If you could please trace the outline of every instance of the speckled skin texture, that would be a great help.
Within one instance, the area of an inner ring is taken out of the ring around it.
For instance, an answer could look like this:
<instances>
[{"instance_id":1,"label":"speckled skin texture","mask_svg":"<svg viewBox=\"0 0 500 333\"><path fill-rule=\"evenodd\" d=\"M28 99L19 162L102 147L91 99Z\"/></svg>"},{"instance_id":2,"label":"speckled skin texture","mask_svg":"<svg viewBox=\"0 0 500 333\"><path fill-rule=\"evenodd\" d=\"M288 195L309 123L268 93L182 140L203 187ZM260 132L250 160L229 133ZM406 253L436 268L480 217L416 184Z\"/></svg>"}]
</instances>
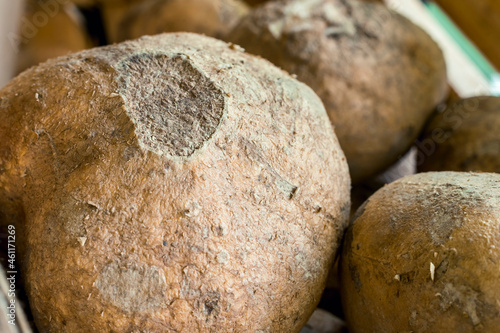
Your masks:
<instances>
[{"instance_id":1,"label":"speckled skin texture","mask_svg":"<svg viewBox=\"0 0 500 333\"><path fill-rule=\"evenodd\" d=\"M432 172L408 176L386 186L374 194L357 212L357 217L347 231L341 258L342 295L344 308L350 332L497 332L500 325L500 175L491 173Z\"/></svg>"},{"instance_id":2,"label":"speckled skin texture","mask_svg":"<svg viewBox=\"0 0 500 333\"><path fill-rule=\"evenodd\" d=\"M121 41L137 38L145 35L153 35L165 32L190 32L202 34L220 39L224 39L228 32L236 25L240 18L248 13L249 9L247 4L241 0L151 0L132 8L125 14L120 26L118 33L118 40Z\"/></svg>"},{"instance_id":3,"label":"speckled skin texture","mask_svg":"<svg viewBox=\"0 0 500 333\"><path fill-rule=\"evenodd\" d=\"M450 105L443 111L436 114L423 133L419 146L419 171L479 171L500 173L500 97L486 96L479 96L458 101Z\"/></svg>"},{"instance_id":4,"label":"speckled skin texture","mask_svg":"<svg viewBox=\"0 0 500 333\"><path fill-rule=\"evenodd\" d=\"M446 70L442 52L432 39L422 30L400 15L390 11L383 4L343 0L291 0L270 2L258 7L242 20L228 36L228 40L244 47L248 52L260 55L293 74L312 88L322 99L347 158L353 182L357 182L382 171L393 163L406 152L421 130L425 121L438 103L443 100L447 92Z\"/></svg>"},{"instance_id":5,"label":"speckled skin texture","mask_svg":"<svg viewBox=\"0 0 500 333\"><path fill-rule=\"evenodd\" d=\"M350 204L348 167L320 100L311 89L265 61L244 53L236 47L207 37L185 34L166 34L84 52L50 61L21 74L0 92L0 209L3 222L25 225L24 270L32 309L41 332L299 332L318 302L347 221Z\"/></svg>"}]
</instances>

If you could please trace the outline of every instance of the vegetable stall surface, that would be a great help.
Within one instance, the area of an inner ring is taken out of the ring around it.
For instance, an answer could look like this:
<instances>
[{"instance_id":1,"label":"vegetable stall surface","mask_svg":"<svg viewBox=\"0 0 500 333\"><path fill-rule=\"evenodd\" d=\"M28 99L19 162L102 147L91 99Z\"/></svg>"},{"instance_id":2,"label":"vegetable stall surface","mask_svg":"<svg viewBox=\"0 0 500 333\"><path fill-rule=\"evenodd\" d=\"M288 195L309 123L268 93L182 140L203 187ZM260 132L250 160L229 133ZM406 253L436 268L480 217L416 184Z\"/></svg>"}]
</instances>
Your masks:
<instances>
[{"instance_id":1,"label":"vegetable stall surface","mask_svg":"<svg viewBox=\"0 0 500 333\"><path fill-rule=\"evenodd\" d=\"M340 263L343 307L350 332L498 332L500 322L500 175L492 173L430 172L405 177L380 189L357 211L357 216L346 233Z\"/></svg>"},{"instance_id":2,"label":"vegetable stall surface","mask_svg":"<svg viewBox=\"0 0 500 333\"><path fill-rule=\"evenodd\" d=\"M299 333L346 333L347 329L344 322L330 313L324 310L318 308L314 311L306 325L302 329Z\"/></svg>"},{"instance_id":3,"label":"vegetable stall surface","mask_svg":"<svg viewBox=\"0 0 500 333\"><path fill-rule=\"evenodd\" d=\"M266 61L240 51L236 46L194 34L181 33L161 35L87 51L48 61L19 75L0 91L0 204L2 224L15 222L24 241L23 260L27 291L37 326L43 332L125 332L138 331L226 332L235 331L298 332L316 307L348 219L350 205L348 167L320 99L306 86Z\"/></svg>"},{"instance_id":4,"label":"vegetable stall surface","mask_svg":"<svg viewBox=\"0 0 500 333\"><path fill-rule=\"evenodd\" d=\"M433 40L421 29L400 15L389 10L380 3L349 0L292 0L270 2L256 8L239 23L228 36L228 40L244 47L249 53L258 54L291 73L314 89L324 103L348 161L353 182L361 181L382 171L393 163L408 150L436 105L442 101L447 93L446 71L442 52Z\"/></svg>"}]
</instances>

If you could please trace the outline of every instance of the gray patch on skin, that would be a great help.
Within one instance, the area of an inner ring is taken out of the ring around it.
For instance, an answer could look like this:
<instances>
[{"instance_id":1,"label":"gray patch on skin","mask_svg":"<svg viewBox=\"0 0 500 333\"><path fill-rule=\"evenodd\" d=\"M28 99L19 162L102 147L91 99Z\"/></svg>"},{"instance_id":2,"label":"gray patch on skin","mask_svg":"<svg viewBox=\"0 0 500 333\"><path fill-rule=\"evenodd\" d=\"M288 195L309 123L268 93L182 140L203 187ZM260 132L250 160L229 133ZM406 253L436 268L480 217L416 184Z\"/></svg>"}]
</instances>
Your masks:
<instances>
[{"instance_id":1,"label":"gray patch on skin","mask_svg":"<svg viewBox=\"0 0 500 333\"><path fill-rule=\"evenodd\" d=\"M429 234L434 244L438 246L443 245L450 239L455 229L461 228L466 220L466 212L469 210L474 210L484 205L484 195L476 189L469 187L464 187L445 180L435 179L430 178L431 183L430 185L425 178L417 184L407 180L405 183L410 186L406 192L396 195L395 200L402 202L408 202L420 207L427 207L419 212L422 223L414 226ZM393 213L395 224L398 228L405 225L405 223L411 223L408 216L401 212Z\"/></svg>"},{"instance_id":2,"label":"gray patch on skin","mask_svg":"<svg viewBox=\"0 0 500 333\"><path fill-rule=\"evenodd\" d=\"M292 199L294 196L298 188L298 187L294 185L283 179L277 179L275 182L279 190L285 194L289 199Z\"/></svg>"},{"instance_id":3,"label":"gray patch on skin","mask_svg":"<svg viewBox=\"0 0 500 333\"><path fill-rule=\"evenodd\" d=\"M349 264L349 270L351 277L352 281L354 282L354 286L357 292L360 293L363 284L361 281L360 275L356 267L350 263Z\"/></svg>"},{"instance_id":4,"label":"gray patch on skin","mask_svg":"<svg viewBox=\"0 0 500 333\"><path fill-rule=\"evenodd\" d=\"M84 237L87 233L84 224L84 220L98 209L97 207L93 205L82 201L78 201L69 196L68 196L63 204L61 204L57 213L56 220L62 225L64 232L72 238L76 239L79 237Z\"/></svg>"},{"instance_id":5,"label":"gray patch on skin","mask_svg":"<svg viewBox=\"0 0 500 333\"><path fill-rule=\"evenodd\" d=\"M135 265L125 268L115 262L106 266L101 273L96 282L96 286L100 291L102 296L106 301L128 313L141 312L158 309L167 303L165 299L165 292L167 287L165 277L160 269L154 266L146 266L139 267Z\"/></svg>"},{"instance_id":6,"label":"gray patch on skin","mask_svg":"<svg viewBox=\"0 0 500 333\"><path fill-rule=\"evenodd\" d=\"M347 256L341 256L341 260L346 260L351 279L357 292L360 293L363 284L361 280L359 272L356 266L352 261L352 255L357 253L355 248L351 248L351 253L347 252ZM347 229L345 234L343 246L352 247L353 245L353 228L352 226ZM340 267L342 267L344 263L340 262Z\"/></svg>"},{"instance_id":7,"label":"gray patch on skin","mask_svg":"<svg viewBox=\"0 0 500 333\"><path fill-rule=\"evenodd\" d=\"M247 140L243 139L240 146L247 154L250 159L255 162L261 167L268 172L274 178L274 182L277 188L285 195L287 199L293 199L296 194L298 187L292 184L286 180L270 165L260 149L253 143Z\"/></svg>"},{"instance_id":8,"label":"gray patch on skin","mask_svg":"<svg viewBox=\"0 0 500 333\"><path fill-rule=\"evenodd\" d=\"M435 271L436 276L436 280L444 276L444 275L447 271L449 266L449 261L446 257L445 259L441 261L441 262L436 269L436 273Z\"/></svg>"},{"instance_id":9,"label":"gray patch on skin","mask_svg":"<svg viewBox=\"0 0 500 333\"><path fill-rule=\"evenodd\" d=\"M459 212L455 214L447 215L447 212L435 214L429 222L430 227L429 232L432 239L435 244L440 245L444 244L448 240L452 233L455 229L461 227L463 223L463 213Z\"/></svg>"},{"instance_id":10,"label":"gray patch on skin","mask_svg":"<svg viewBox=\"0 0 500 333\"><path fill-rule=\"evenodd\" d=\"M6 97L1 97L0 100L0 109L5 109L10 106L10 102L8 98Z\"/></svg>"},{"instance_id":11,"label":"gray patch on skin","mask_svg":"<svg viewBox=\"0 0 500 333\"><path fill-rule=\"evenodd\" d=\"M221 251L221 252L217 254L216 258L218 262L224 265L225 265L229 262L230 258L229 254L225 251Z\"/></svg>"},{"instance_id":12,"label":"gray patch on skin","mask_svg":"<svg viewBox=\"0 0 500 333\"><path fill-rule=\"evenodd\" d=\"M220 299L221 298L219 293L217 292L210 292L205 295L203 302L203 312L207 317L213 315L211 316L216 316L220 311L220 307L219 303Z\"/></svg>"},{"instance_id":13,"label":"gray patch on skin","mask_svg":"<svg viewBox=\"0 0 500 333\"><path fill-rule=\"evenodd\" d=\"M463 285L456 285L456 286L451 283L446 283L441 293L442 296L440 305L443 311L447 310L450 306L457 306L461 312L466 313L470 319L471 323L475 326L479 325L481 321L478 314L482 313L477 310L478 299L480 295L478 292L467 286Z\"/></svg>"},{"instance_id":14,"label":"gray patch on skin","mask_svg":"<svg viewBox=\"0 0 500 333\"><path fill-rule=\"evenodd\" d=\"M156 154L185 158L189 157L205 145L219 127L226 108L224 92L190 61L188 57L180 54L175 56L145 52L132 55L121 62L117 67L120 92L125 101L125 107L128 115L135 124L135 132L142 147Z\"/></svg>"}]
</instances>

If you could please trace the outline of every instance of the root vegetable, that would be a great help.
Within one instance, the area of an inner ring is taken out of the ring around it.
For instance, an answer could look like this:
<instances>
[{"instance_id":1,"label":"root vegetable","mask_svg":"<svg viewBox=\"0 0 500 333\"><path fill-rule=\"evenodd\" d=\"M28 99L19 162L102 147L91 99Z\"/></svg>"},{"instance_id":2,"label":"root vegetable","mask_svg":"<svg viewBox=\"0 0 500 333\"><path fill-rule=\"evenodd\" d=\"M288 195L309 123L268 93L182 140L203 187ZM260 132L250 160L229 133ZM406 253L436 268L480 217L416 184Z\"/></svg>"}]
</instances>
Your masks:
<instances>
[{"instance_id":1,"label":"root vegetable","mask_svg":"<svg viewBox=\"0 0 500 333\"><path fill-rule=\"evenodd\" d=\"M25 270L28 293L37 326L43 332L86 332L177 331L188 332L273 331L299 332L317 305L348 218L350 204L348 167L320 99L307 87L266 61L239 51L235 46L207 37L186 33L161 35L87 51L50 61L22 73L0 92L0 210L25 229Z\"/></svg>"}]
</instances>

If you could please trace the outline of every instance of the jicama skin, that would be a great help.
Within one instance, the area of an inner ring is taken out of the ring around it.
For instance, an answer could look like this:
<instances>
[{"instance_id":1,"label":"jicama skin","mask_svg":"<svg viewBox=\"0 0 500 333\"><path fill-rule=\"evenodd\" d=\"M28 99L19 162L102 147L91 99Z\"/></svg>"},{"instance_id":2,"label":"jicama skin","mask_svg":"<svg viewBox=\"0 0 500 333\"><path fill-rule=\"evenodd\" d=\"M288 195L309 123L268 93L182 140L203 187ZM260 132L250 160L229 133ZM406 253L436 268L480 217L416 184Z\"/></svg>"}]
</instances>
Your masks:
<instances>
[{"instance_id":1,"label":"jicama skin","mask_svg":"<svg viewBox=\"0 0 500 333\"><path fill-rule=\"evenodd\" d=\"M320 99L310 89L270 63L241 51L238 47L207 37L185 33L161 35L91 50L52 60L26 71L0 92L0 211L5 212L1 222L15 222L24 230L24 271L33 314L40 331L97 332L173 331L188 332L299 332L318 303L347 221L350 207L348 167Z\"/></svg>"},{"instance_id":2,"label":"jicama skin","mask_svg":"<svg viewBox=\"0 0 500 333\"><path fill-rule=\"evenodd\" d=\"M500 175L492 173L446 172L428 172L405 177L383 187L368 199L358 211L354 220L346 233L340 262L342 303L349 331L354 333L371 331L376 332L497 332L500 325L500 224Z\"/></svg>"},{"instance_id":3,"label":"jicama skin","mask_svg":"<svg viewBox=\"0 0 500 333\"><path fill-rule=\"evenodd\" d=\"M244 17L228 36L227 40L243 47L250 53L260 55L292 74L312 88L322 100L328 113L348 162L353 182L359 182L379 173L391 165L410 148L422 129L426 120L438 104L446 97L448 90L445 63L442 53L437 45L424 31L408 20L379 3L350 0L290 0L270 2L256 8L248 15Z\"/></svg>"}]
</instances>

